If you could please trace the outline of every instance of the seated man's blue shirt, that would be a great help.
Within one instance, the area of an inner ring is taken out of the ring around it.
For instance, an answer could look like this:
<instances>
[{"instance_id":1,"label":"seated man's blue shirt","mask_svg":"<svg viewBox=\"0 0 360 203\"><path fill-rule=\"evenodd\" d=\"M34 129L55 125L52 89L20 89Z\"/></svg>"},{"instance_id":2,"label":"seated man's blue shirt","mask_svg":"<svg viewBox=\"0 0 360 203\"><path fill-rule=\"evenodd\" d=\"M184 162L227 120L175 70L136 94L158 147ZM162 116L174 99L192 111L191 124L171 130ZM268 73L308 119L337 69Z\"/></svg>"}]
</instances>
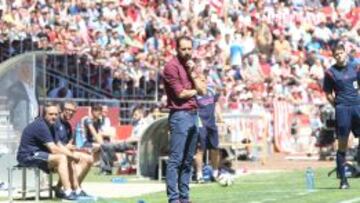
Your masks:
<instances>
[{"instance_id":1,"label":"seated man's blue shirt","mask_svg":"<svg viewBox=\"0 0 360 203\"><path fill-rule=\"evenodd\" d=\"M55 127L56 135L61 143L65 145L69 143L73 136L72 135L72 130L71 126L69 122L58 119L58 120L55 125Z\"/></svg>"},{"instance_id":2,"label":"seated man's blue shirt","mask_svg":"<svg viewBox=\"0 0 360 203\"><path fill-rule=\"evenodd\" d=\"M218 97L215 92L215 87L208 85L207 91L207 95L203 96L197 96L197 99L199 116L201 119L202 125L208 127L214 127L216 126L215 115L215 104Z\"/></svg>"},{"instance_id":3,"label":"seated man's blue shirt","mask_svg":"<svg viewBox=\"0 0 360 203\"><path fill-rule=\"evenodd\" d=\"M46 121L42 118L38 118L24 129L22 134L20 144L18 149L17 160L20 160L26 157L31 156L35 153L38 152L49 152L48 148L45 145L52 142L56 144L58 140L55 135L53 127L49 126Z\"/></svg>"},{"instance_id":4,"label":"seated man's blue shirt","mask_svg":"<svg viewBox=\"0 0 360 203\"><path fill-rule=\"evenodd\" d=\"M100 124L101 125L100 121L94 121L92 118L88 117L89 118L85 118L83 122L84 122L84 126L86 141L91 143L95 142L95 140L89 129L89 126L92 125L93 125L96 131L98 132L100 128Z\"/></svg>"}]
</instances>

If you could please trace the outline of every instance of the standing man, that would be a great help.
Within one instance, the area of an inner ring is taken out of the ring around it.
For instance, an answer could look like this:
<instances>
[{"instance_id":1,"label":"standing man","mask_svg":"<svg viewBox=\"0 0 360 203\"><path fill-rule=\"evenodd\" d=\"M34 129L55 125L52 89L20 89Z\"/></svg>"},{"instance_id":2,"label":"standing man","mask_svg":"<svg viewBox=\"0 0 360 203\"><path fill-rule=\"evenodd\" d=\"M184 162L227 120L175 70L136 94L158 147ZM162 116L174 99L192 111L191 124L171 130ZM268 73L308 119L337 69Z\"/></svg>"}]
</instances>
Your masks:
<instances>
[{"instance_id":1,"label":"standing man","mask_svg":"<svg viewBox=\"0 0 360 203\"><path fill-rule=\"evenodd\" d=\"M206 95L206 84L202 78L195 72L195 64L192 60L192 39L186 36L182 36L176 39L177 56L173 58L165 65L164 72L164 83L167 96L167 106L170 110L168 121L169 122L170 134L169 159L166 171L166 182L168 199L169 203L189 203L189 184L191 176L191 166L196 147L198 135L197 118L197 108L196 95Z\"/></svg>"},{"instance_id":2,"label":"standing man","mask_svg":"<svg viewBox=\"0 0 360 203\"><path fill-rule=\"evenodd\" d=\"M338 142L338 150L336 156L337 171L340 179L340 189L347 189L350 187L345 174L346 152L348 145L348 138L351 130L357 138L360 133L359 127L360 119L360 96L359 91L360 71L359 62L354 59L350 59L343 44L337 44L333 50L333 56L337 62L328 69L325 72L324 84L323 89L329 102L335 107L336 121L336 131Z\"/></svg>"},{"instance_id":3,"label":"standing man","mask_svg":"<svg viewBox=\"0 0 360 203\"><path fill-rule=\"evenodd\" d=\"M71 178L72 176L73 183L72 187L75 192L77 196L88 196L81 188L81 183L87 174L92 165L93 161L92 157L90 154L83 152L75 152L76 148L74 144L73 134L72 129L70 122L76 111L76 103L71 101L66 101L60 105L61 109L60 117L56 123L56 130L57 136L62 145L63 145L70 151L78 155L82 159L77 163L69 162L69 168L71 168L70 173ZM55 190L57 196L61 196L60 192L61 184L60 179Z\"/></svg>"},{"instance_id":4,"label":"standing man","mask_svg":"<svg viewBox=\"0 0 360 203\"><path fill-rule=\"evenodd\" d=\"M217 123L216 125L217 120L223 122L219 111L219 107L216 103L219 95L216 93L216 89L215 85L208 83L207 88L207 94L204 96L197 96L197 100L199 116L201 121L201 125L199 128L199 145L196 153L195 160L197 175L196 173L197 183L203 183L204 181L202 172L203 166L204 153L208 148L210 151L210 155L211 165L213 169L212 177L217 179L218 175L218 171L220 163L220 159L218 146L219 144L219 137ZM208 75L204 73L206 77Z\"/></svg>"},{"instance_id":5,"label":"standing man","mask_svg":"<svg viewBox=\"0 0 360 203\"><path fill-rule=\"evenodd\" d=\"M45 103L43 110L43 116L38 118L34 121L25 127L22 134L17 155L17 160L21 166L34 166L38 167L45 172L48 173L52 170L56 170L63 186L62 196L60 198L67 200L77 200L77 195L72 189L72 182L70 176L69 162L73 161L76 163L80 162L81 158L76 154L68 150L60 143L58 138L55 133L55 124L58 118L58 105L53 103Z\"/></svg>"}]
</instances>

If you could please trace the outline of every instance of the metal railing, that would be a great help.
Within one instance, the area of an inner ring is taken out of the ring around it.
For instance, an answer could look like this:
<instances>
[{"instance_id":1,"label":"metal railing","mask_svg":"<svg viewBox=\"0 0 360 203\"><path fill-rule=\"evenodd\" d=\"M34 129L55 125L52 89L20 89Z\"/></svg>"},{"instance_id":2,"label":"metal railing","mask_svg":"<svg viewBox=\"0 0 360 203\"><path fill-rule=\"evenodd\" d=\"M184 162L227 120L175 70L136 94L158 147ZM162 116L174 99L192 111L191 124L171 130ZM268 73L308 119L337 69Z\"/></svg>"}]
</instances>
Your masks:
<instances>
[{"instance_id":1,"label":"metal railing","mask_svg":"<svg viewBox=\"0 0 360 203\"><path fill-rule=\"evenodd\" d=\"M119 116L121 124L130 124L132 120L132 111L133 111L135 107L140 107L140 106L146 111L150 110L152 108L157 106L158 102L154 101L150 101L127 100L123 101L115 99L94 99L86 98L88 99L80 98L79 98L70 99L83 106L89 106L92 104L98 103L102 105L105 105L109 107L119 107L120 111L120 115ZM69 100L65 98L47 98L41 97L40 99L40 103L47 102L45 101L59 102L63 102Z\"/></svg>"},{"instance_id":2,"label":"metal railing","mask_svg":"<svg viewBox=\"0 0 360 203\"><path fill-rule=\"evenodd\" d=\"M67 81L67 87L71 92L74 98L82 98L101 99L105 99L108 97L110 97L109 94L103 94L87 84L69 77L60 75L62 74L55 70L49 70L45 71L44 69L39 68L37 72L38 73L43 74L47 74L45 75L46 79L46 86L51 87L57 88L57 84L64 79L68 80ZM52 90L51 88L48 92ZM44 87L47 89L49 88Z\"/></svg>"},{"instance_id":3,"label":"metal railing","mask_svg":"<svg viewBox=\"0 0 360 203\"><path fill-rule=\"evenodd\" d=\"M40 50L36 42L33 41L31 37L28 37L23 39L17 40L6 40L0 41L0 62L1 62L14 56L27 52L33 51Z\"/></svg>"},{"instance_id":4,"label":"metal railing","mask_svg":"<svg viewBox=\"0 0 360 203\"><path fill-rule=\"evenodd\" d=\"M60 53L53 51L44 53L45 55L40 57L42 60L35 60L35 64L37 68L41 67L46 69L43 73L51 72L56 73L59 77L55 78L46 76L48 80L44 80L42 83L42 88L46 93L62 84L59 84L59 78L66 81L70 81L74 86L75 82L77 85L71 88L76 92L78 87L85 86L86 89L92 89L92 92L96 92L104 95L104 98L115 98L123 100L132 100L136 99L145 100L158 100L159 96L159 83L159 72L156 72L152 79L150 79L146 70L142 72L143 76L139 79L130 78L130 71L134 68L134 65L128 64L124 70L125 75L123 78L119 79L114 78L114 70L111 68L104 65L98 64L89 59L86 55ZM5 40L0 43L0 63L15 56L26 52L30 52L38 50L45 50L39 46L38 43L35 42L29 37L21 40ZM77 95L76 93L75 98L83 98L83 95ZM117 85L112 85L115 79Z\"/></svg>"},{"instance_id":5,"label":"metal railing","mask_svg":"<svg viewBox=\"0 0 360 203\"><path fill-rule=\"evenodd\" d=\"M70 55L64 54L56 54L50 53L46 55L46 60L42 61L41 67L43 67L49 72L55 73L66 81L72 81L73 84L78 84L72 89L76 91L76 87L82 86L97 92L100 94L104 95L104 98L116 98L122 100L130 100L134 99L147 100L157 100L158 88L159 88L158 81L158 73L156 73L156 80L147 80L145 74L138 81L127 76L121 79L117 79L113 77L114 71L109 67L93 63L84 56L74 54ZM50 77L45 88L49 90L57 87L60 85L58 80L54 80ZM74 95L74 98L85 98L81 95ZM117 85L115 85L115 79Z\"/></svg>"}]
</instances>

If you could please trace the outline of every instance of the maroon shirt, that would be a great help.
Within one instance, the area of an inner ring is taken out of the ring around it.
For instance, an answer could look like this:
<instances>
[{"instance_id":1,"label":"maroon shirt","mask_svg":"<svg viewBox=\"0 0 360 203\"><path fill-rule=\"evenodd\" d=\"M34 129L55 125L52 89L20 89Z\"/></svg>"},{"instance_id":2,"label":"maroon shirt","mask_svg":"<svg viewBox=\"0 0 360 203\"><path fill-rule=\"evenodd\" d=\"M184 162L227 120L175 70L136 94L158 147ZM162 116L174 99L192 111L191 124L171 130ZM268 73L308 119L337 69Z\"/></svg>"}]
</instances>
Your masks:
<instances>
[{"instance_id":1,"label":"maroon shirt","mask_svg":"<svg viewBox=\"0 0 360 203\"><path fill-rule=\"evenodd\" d=\"M167 96L167 107L171 110L189 110L197 108L196 98L192 97L187 99L180 99L177 95L185 89L189 90L191 89L195 89L194 85L187 73L184 66L180 63L177 57L174 57L168 62L166 64L163 72L165 89Z\"/></svg>"}]
</instances>

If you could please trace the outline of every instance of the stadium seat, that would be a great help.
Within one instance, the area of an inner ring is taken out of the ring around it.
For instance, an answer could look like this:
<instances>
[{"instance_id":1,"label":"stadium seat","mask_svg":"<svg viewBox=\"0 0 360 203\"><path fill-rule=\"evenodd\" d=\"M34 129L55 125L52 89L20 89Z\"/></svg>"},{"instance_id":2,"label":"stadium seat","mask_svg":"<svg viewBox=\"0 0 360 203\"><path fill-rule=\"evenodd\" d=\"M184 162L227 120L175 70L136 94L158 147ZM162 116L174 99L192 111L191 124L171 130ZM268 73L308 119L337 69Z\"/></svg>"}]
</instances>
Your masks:
<instances>
[{"instance_id":1,"label":"stadium seat","mask_svg":"<svg viewBox=\"0 0 360 203\"><path fill-rule=\"evenodd\" d=\"M120 125L117 127L117 131L116 140L124 140L130 137L132 132L133 126L131 125Z\"/></svg>"},{"instance_id":2,"label":"stadium seat","mask_svg":"<svg viewBox=\"0 0 360 203\"><path fill-rule=\"evenodd\" d=\"M25 167L17 165L16 166L10 167L8 169L8 184L9 182L8 191L8 199L10 203L14 202L13 201L13 188L14 190L13 183L13 172L16 170L22 170L21 181L22 179L22 190L21 188L22 199L26 199L26 193L28 192L27 187L27 170L33 170L35 174L35 202L39 202L41 189L40 188L40 169L37 167ZM49 196L50 200L53 196L52 195L52 183L53 177L52 179L52 174L51 171L48 175L48 188L46 188L49 192Z\"/></svg>"}]
</instances>

